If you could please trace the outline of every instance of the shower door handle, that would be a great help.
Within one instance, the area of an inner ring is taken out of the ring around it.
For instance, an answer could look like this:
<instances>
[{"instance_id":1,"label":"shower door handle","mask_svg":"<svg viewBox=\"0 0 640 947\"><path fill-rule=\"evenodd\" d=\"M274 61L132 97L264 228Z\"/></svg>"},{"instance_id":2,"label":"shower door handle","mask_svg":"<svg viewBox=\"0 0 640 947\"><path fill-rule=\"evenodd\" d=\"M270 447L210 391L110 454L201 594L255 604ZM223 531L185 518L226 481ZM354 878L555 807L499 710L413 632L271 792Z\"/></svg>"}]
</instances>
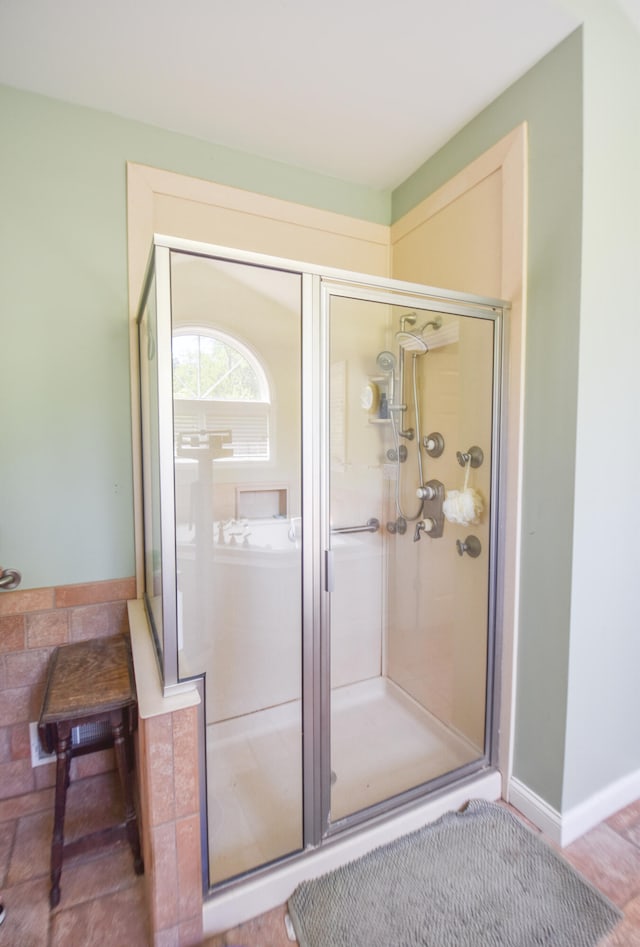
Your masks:
<instances>
[{"instance_id":1,"label":"shower door handle","mask_svg":"<svg viewBox=\"0 0 640 947\"><path fill-rule=\"evenodd\" d=\"M325 550L325 591L329 593L334 592L334 565L333 550Z\"/></svg>"},{"instance_id":2,"label":"shower door handle","mask_svg":"<svg viewBox=\"0 0 640 947\"><path fill-rule=\"evenodd\" d=\"M332 527L330 531L334 534L347 534L367 532L375 532L379 530L380 526L380 521L374 517L368 520L366 524L362 525L339 527Z\"/></svg>"}]
</instances>

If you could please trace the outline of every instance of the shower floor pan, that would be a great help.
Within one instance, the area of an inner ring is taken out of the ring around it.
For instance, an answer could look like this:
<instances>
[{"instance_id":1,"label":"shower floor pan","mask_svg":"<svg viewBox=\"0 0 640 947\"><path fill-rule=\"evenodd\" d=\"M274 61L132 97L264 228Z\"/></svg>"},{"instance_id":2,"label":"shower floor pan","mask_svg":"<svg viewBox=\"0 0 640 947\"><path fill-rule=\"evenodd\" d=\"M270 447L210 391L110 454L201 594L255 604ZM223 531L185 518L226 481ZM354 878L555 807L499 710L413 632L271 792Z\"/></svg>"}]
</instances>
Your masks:
<instances>
[{"instance_id":1,"label":"shower floor pan","mask_svg":"<svg viewBox=\"0 0 640 947\"><path fill-rule=\"evenodd\" d=\"M302 848L302 775L299 702L294 702L207 726L209 836L211 885ZM477 759L481 751L442 724L390 680L379 677L336 689L332 695L332 770L335 775L332 787L331 818L335 821Z\"/></svg>"}]
</instances>

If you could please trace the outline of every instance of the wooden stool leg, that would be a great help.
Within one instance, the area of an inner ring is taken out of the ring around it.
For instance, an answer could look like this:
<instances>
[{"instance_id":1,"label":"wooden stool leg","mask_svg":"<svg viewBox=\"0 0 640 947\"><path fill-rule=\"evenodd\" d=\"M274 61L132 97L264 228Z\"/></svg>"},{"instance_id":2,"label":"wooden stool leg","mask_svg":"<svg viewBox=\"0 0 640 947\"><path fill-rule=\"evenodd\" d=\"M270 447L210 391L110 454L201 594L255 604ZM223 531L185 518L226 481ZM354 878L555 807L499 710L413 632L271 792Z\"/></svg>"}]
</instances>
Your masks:
<instances>
[{"instance_id":1,"label":"wooden stool leg","mask_svg":"<svg viewBox=\"0 0 640 947\"><path fill-rule=\"evenodd\" d=\"M141 854L139 835L133 794L131 770L128 765L124 733L123 716L122 712L111 714L111 721L116 761L124 796L126 829L128 839L134 858L134 871L139 875L145 871Z\"/></svg>"},{"instance_id":2,"label":"wooden stool leg","mask_svg":"<svg viewBox=\"0 0 640 947\"><path fill-rule=\"evenodd\" d=\"M56 749L57 753L54 824L51 853L51 875L50 908L56 907L60 899L60 881L63 857L64 839L64 823L66 803L66 794L69 778L69 773L71 754L71 726L67 723L62 723L57 726Z\"/></svg>"}]
</instances>

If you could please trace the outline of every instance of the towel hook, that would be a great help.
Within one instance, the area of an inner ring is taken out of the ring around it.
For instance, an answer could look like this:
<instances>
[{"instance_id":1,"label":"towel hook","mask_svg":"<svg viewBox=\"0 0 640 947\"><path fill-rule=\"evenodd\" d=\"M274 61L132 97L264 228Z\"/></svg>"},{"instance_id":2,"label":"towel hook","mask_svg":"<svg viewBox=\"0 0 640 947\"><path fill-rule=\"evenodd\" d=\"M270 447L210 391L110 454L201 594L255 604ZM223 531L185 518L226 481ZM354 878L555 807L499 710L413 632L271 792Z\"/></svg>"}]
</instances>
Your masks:
<instances>
[{"instance_id":1,"label":"towel hook","mask_svg":"<svg viewBox=\"0 0 640 947\"><path fill-rule=\"evenodd\" d=\"M20 571L13 569L5 569L0 566L0 589L9 590L16 589L20 584L22 577Z\"/></svg>"},{"instance_id":2,"label":"towel hook","mask_svg":"<svg viewBox=\"0 0 640 947\"><path fill-rule=\"evenodd\" d=\"M473 468L477 468L481 466L484 460L484 455L482 449L477 446L472 446L465 452L457 451L456 454L457 460L460 466L464 467L468 464Z\"/></svg>"},{"instance_id":3,"label":"towel hook","mask_svg":"<svg viewBox=\"0 0 640 947\"><path fill-rule=\"evenodd\" d=\"M479 539L473 535L468 535L464 541L457 539L456 544L459 556L463 556L465 552L472 558L477 558L481 552L481 544Z\"/></svg>"}]
</instances>

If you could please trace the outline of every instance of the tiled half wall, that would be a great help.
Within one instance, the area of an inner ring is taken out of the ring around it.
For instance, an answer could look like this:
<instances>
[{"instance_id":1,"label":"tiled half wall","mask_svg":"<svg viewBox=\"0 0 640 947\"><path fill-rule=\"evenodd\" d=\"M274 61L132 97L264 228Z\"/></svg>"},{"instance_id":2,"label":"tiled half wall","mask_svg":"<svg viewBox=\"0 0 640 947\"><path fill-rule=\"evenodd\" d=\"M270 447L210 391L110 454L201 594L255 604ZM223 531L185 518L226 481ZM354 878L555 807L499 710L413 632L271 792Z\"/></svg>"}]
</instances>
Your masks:
<instances>
[{"instance_id":1,"label":"tiled half wall","mask_svg":"<svg viewBox=\"0 0 640 947\"><path fill-rule=\"evenodd\" d=\"M140 669L140 648L134 645L139 706L137 750L138 783L149 924L152 947L185 947L202 942L202 894L198 784L197 709L192 698L170 703L161 699L153 655L142 654L146 668ZM97 637L131 633L127 603L135 609L135 578L120 580L0 593L0 799L5 816L13 808L20 812L30 810L30 799L49 794L53 808L54 764L32 767L28 723L39 718L50 656L57 646ZM72 760L71 781L108 772L115 767L112 749ZM149 699L149 675L156 693ZM138 680L141 669L145 680Z\"/></svg>"},{"instance_id":2,"label":"tiled half wall","mask_svg":"<svg viewBox=\"0 0 640 947\"><path fill-rule=\"evenodd\" d=\"M29 722L39 719L49 660L55 647L78 641L128 632L127 599L135 596L135 579L120 580L0 593L0 799L23 795L55 785L55 767L51 765L32 767L30 749ZM71 779L95 774L113 768L113 750L73 759Z\"/></svg>"}]
</instances>

